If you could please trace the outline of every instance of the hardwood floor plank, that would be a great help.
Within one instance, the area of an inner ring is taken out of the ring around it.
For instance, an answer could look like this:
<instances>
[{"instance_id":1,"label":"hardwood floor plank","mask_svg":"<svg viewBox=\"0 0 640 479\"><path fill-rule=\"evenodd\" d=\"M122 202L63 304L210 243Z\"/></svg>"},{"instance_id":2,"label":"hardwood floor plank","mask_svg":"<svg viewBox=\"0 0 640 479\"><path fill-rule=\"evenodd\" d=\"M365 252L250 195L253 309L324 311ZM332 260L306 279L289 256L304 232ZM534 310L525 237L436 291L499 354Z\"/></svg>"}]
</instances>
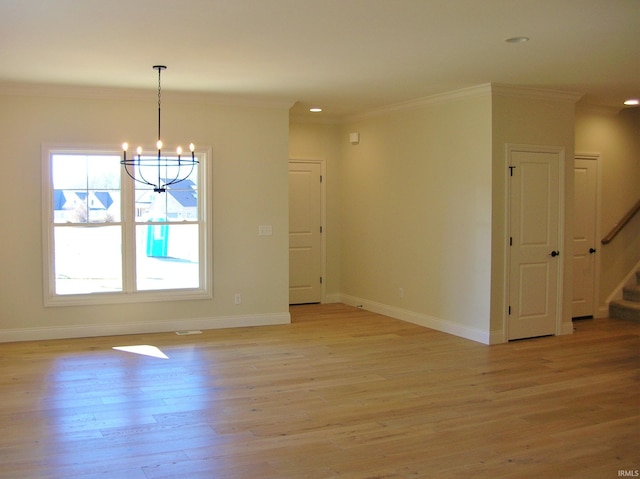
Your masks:
<instances>
[{"instance_id":1,"label":"hardwood floor plank","mask_svg":"<svg viewBox=\"0 0 640 479\"><path fill-rule=\"evenodd\" d=\"M351 479L567 477L596 478L618 477L618 470L640 469L640 324L628 321L604 319L577 322L575 335L519 341L490 347L341 304L291 307L292 325L205 331L198 336L179 336L168 333L1 344L0 358L0 479L92 479L96 478L141 479ZM153 358L111 348L141 344L153 345L162 350L169 359Z\"/></svg>"}]
</instances>

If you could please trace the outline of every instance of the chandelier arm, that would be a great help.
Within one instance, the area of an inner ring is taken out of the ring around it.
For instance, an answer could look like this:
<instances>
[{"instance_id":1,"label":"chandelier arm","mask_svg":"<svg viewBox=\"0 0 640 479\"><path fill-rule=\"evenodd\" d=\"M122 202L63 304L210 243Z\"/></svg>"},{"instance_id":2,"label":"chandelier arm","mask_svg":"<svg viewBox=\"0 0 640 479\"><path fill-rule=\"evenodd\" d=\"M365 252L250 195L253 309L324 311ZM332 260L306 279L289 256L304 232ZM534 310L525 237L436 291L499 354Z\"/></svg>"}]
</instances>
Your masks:
<instances>
[{"instance_id":1,"label":"chandelier arm","mask_svg":"<svg viewBox=\"0 0 640 479\"><path fill-rule=\"evenodd\" d=\"M134 174L133 176L129 170L128 163L122 163L124 167L125 171L129 177L136 181L139 181L135 178Z\"/></svg>"},{"instance_id":2,"label":"chandelier arm","mask_svg":"<svg viewBox=\"0 0 640 479\"><path fill-rule=\"evenodd\" d=\"M121 161L121 163L124 167L125 171L130 178L139 183L153 187L155 189L159 188L159 186L147 180L142 173L142 166L140 157L137 159L133 159ZM135 177L135 169L137 166L139 177ZM134 173L133 175L128 167L134 167Z\"/></svg>"},{"instance_id":3,"label":"chandelier arm","mask_svg":"<svg viewBox=\"0 0 640 479\"><path fill-rule=\"evenodd\" d=\"M140 177L140 179L136 178L133 179L140 183L151 186L155 188L159 186L149 181L144 177L141 163L138 163L138 173Z\"/></svg>"},{"instance_id":4,"label":"chandelier arm","mask_svg":"<svg viewBox=\"0 0 640 479\"><path fill-rule=\"evenodd\" d=\"M179 182L183 181L189 177L193 171L196 163L194 162L189 162L191 163L191 167L188 174L184 175L179 175L182 171L182 166L178 164L178 170L176 175L171 181L165 182L165 186L169 186Z\"/></svg>"}]
</instances>

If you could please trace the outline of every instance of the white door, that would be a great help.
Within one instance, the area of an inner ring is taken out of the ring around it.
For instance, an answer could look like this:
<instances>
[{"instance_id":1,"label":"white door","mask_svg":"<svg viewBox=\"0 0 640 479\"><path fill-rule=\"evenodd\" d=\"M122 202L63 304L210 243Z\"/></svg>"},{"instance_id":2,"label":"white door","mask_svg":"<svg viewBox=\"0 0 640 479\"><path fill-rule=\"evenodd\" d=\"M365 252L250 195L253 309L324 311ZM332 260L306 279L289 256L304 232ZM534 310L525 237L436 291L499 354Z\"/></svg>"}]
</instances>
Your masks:
<instances>
[{"instance_id":1,"label":"white door","mask_svg":"<svg viewBox=\"0 0 640 479\"><path fill-rule=\"evenodd\" d=\"M322 272L321 261L321 168L319 163L307 162L289 162L289 300L289 304L317 303L321 301L321 276Z\"/></svg>"},{"instance_id":2,"label":"white door","mask_svg":"<svg viewBox=\"0 0 640 479\"><path fill-rule=\"evenodd\" d=\"M593 316L594 312L595 282L595 257L597 251L596 242L597 182L597 162L596 158L589 159L575 158L574 179L573 242L573 283L572 306L572 318Z\"/></svg>"},{"instance_id":3,"label":"white door","mask_svg":"<svg viewBox=\"0 0 640 479\"><path fill-rule=\"evenodd\" d=\"M562 254L559 248L559 175L562 159L562 150L556 149L510 147L508 152L510 176L510 237L509 262L510 266L509 285L509 312L507 324L507 336L508 340L556 334L559 317L559 276Z\"/></svg>"}]
</instances>

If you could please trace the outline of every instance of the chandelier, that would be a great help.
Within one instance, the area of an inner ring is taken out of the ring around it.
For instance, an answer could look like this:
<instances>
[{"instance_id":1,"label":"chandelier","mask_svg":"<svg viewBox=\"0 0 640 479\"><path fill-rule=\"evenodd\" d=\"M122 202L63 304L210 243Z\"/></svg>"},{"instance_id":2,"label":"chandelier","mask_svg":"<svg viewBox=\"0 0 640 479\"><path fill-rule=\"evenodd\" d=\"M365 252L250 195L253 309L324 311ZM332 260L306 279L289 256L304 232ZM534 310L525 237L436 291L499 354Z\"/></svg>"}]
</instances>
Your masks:
<instances>
[{"instance_id":1,"label":"chandelier","mask_svg":"<svg viewBox=\"0 0 640 479\"><path fill-rule=\"evenodd\" d=\"M121 163L129 177L140 183L153 187L154 192L160 193L165 192L168 186L186 180L191 174L199 161L195 159L195 147L193 143L189 145L190 157L182 157L183 150L179 145L176 150L176 156L163 156L162 151L163 144L161 140L161 72L168 67L162 65L156 65L152 68L158 71L158 120L157 155L153 154L143 156L142 146L137 147L136 154L127 159L128 142L122 143L123 157Z\"/></svg>"}]
</instances>

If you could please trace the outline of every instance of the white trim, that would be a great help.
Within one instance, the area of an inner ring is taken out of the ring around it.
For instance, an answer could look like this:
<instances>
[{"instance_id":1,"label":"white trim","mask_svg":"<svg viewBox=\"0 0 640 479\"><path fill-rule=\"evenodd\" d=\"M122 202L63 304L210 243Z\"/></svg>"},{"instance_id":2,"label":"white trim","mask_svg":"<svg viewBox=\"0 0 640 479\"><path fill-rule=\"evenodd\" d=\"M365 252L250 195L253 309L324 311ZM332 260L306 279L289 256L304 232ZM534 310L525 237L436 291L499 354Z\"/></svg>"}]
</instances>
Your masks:
<instances>
[{"instance_id":1,"label":"white trim","mask_svg":"<svg viewBox=\"0 0 640 479\"><path fill-rule=\"evenodd\" d=\"M560 331L559 335L562 335L573 334L574 331L573 322L571 321L567 322L563 322L560 327Z\"/></svg>"},{"instance_id":2,"label":"white trim","mask_svg":"<svg viewBox=\"0 0 640 479\"><path fill-rule=\"evenodd\" d=\"M348 295L341 295L342 302L355 307L360 307L363 309L421 326L488 345L493 343L490 341L505 342L500 340L500 332L489 332L465 326L455 322L419 313Z\"/></svg>"},{"instance_id":3,"label":"white trim","mask_svg":"<svg viewBox=\"0 0 640 479\"><path fill-rule=\"evenodd\" d=\"M540 100L562 101L576 103L584 94L579 92L536 88L512 85L491 83L487 83L432 95L403 102L395 103L343 118L340 122L353 122L394 112L412 110L435 104L464 100L477 96L490 95L529 98Z\"/></svg>"},{"instance_id":4,"label":"white trim","mask_svg":"<svg viewBox=\"0 0 640 479\"><path fill-rule=\"evenodd\" d=\"M323 159L310 159L290 158L288 164L289 166L293 163L305 163L318 164L320 167L320 172L322 179L320 187L320 192L321 196L320 200L321 216L320 220L322 229L320 250L321 272L321 276L323 280L321 284L321 303L331 302L326 300L326 284L327 280L326 269L326 238L327 234L326 221L326 184L327 180L326 175L326 161Z\"/></svg>"},{"instance_id":5,"label":"white trim","mask_svg":"<svg viewBox=\"0 0 640 479\"><path fill-rule=\"evenodd\" d=\"M576 113L594 113L602 115L616 116L623 110L630 107L623 106L625 105L615 106L599 105L593 104L583 101L579 101L576 105Z\"/></svg>"},{"instance_id":6,"label":"white trim","mask_svg":"<svg viewBox=\"0 0 640 479\"><path fill-rule=\"evenodd\" d=\"M45 97L64 98L97 99L137 101L152 100L158 96L153 90L136 88L113 88L96 86L60 85L37 83L22 83L0 82L0 95L15 96ZM278 100L249 96L168 90L163 90L163 98L169 98L172 102L206 104L288 110L294 105L295 101L289 100Z\"/></svg>"},{"instance_id":7,"label":"white trim","mask_svg":"<svg viewBox=\"0 0 640 479\"><path fill-rule=\"evenodd\" d=\"M503 280L503 305L501 309L502 331L502 336L503 342L508 342L509 332L508 327L510 300L511 268L511 256L510 252L511 240L511 197L510 164L510 157L508 148L509 144L505 144L504 157L504 178L503 176L505 196L504 202L504 235L503 262L504 268L502 274Z\"/></svg>"},{"instance_id":8,"label":"white trim","mask_svg":"<svg viewBox=\"0 0 640 479\"><path fill-rule=\"evenodd\" d=\"M205 318L177 319L166 321L151 321L115 324L111 323L46 327L40 328L24 328L0 329L0 342L10 342L40 340L62 339L86 337L111 336L129 334L153 333L170 332L184 330L201 330L291 324L290 313L277 313L236 316L226 316Z\"/></svg>"},{"instance_id":9,"label":"white trim","mask_svg":"<svg viewBox=\"0 0 640 479\"><path fill-rule=\"evenodd\" d=\"M565 186L567 181L566 174L567 162L566 151L565 147L552 147L548 149L553 152L557 152L559 156L558 201L558 243L560 247L564 248L572 245L567 245L566 230L566 190ZM567 251L571 251L570 247L565 249L564 253L559 258L558 284L557 288L559 293L556 298L557 313L556 324L556 335L560 335L567 334L564 325L564 318L568 317L568 324L572 324L571 319L571 300L565 301L565 273L567 265ZM564 303L568 304L569 311L565 313ZM573 179L573 168L571 168L571 174ZM573 328L571 328L571 333L573 332Z\"/></svg>"},{"instance_id":10,"label":"white trim","mask_svg":"<svg viewBox=\"0 0 640 479\"><path fill-rule=\"evenodd\" d=\"M594 314L594 318L607 318L609 315L608 306L598 306L595 311Z\"/></svg>"},{"instance_id":11,"label":"white trim","mask_svg":"<svg viewBox=\"0 0 640 479\"><path fill-rule=\"evenodd\" d=\"M123 205L133 200L133 185L126 179L126 175L121 172L121 199L122 217L120 222L123 238L123 290L117 292L61 295L55 294L54 257L53 232L55 225L53 220L51 155L58 153L63 154L112 155L120 157L121 152L112 145L71 143L42 143L41 148L41 212L42 234L42 285L43 305L47 307L168 301L203 299L211 299L213 295L213 265L211 244L213 240L213 213L211 188L212 182L213 159L211 147L206 145L195 149L200 160L199 175L199 212L198 223L200 230L199 245L200 271L200 288L161 290L143 290L137 291L131 281L133 268L133 241L127 241L135 225L132 209L126 210Z\"/></svg>"},{"instance_id":12,"label":"white trim","mask_svg":"<svg viewBox=\"0 0 640 479\"><path fill-rule=\"evenodd\" d=\"M402 102L392 104L379 108L371 110L344 118L341 122L351 122L358 121L395 112L413 110L424 107L429 105L445 103L455 101L466 100L473 97L487 95L491 94L491 84L483 84L479 85L424 97Z\"/></svg>"},{"instance_id":13,"label":"white trim","mask_svg":"<svg viewBox=\"0 0 640 479\"><path fill-rule=\"evenodd\" d=\"M290 124L300 124L323 125L340 125L343 121L340 116L334 116L322 114L323 115L311 114L305 111L301 112L297 112L291 111L289 116Z\"/></svg>"},{"instance_id":14,"label":"white trim","mask_svg":"<svg viewBox=\"0 0 640 479\"><path fill-rule=\"evenodd\" d=\"M489 332L489 344L491 345L500 344L508 342L504 334L504 330L494 330Z\"/></svg>"},{"instance_id":15,"label":"white trim","mask_svg":"<svg viewBox=\"0 0 640 479\"><path fill-rule=\"evenodd\" d=\"M554 101L563 101L571 103L576 103L585 94L580 92L547 89L505 84L493 83L491 85L491 91L493 95L502 96L529 98L542 100L542 99Z\"/></svg>"},{"instance_id":16,"label":"white trim","mask_svg":"<svg viewBox=\"0 0 640 479\"><path fill-rule=\"evenodd\" d=\"M594 246L596 249L594 265L594 293L592 314L594 318L608 317L608 307L603 307L600 302L600 286L601 264L601 245L600 241L601 235L601 198L602 178L601 157L600 153L586 153L582 152L574 154L574 160L578 159L585 160L591 160L596 162L596 197L595 226L594 239L596 243Z\"/></svg>"},{"instance_id":17,"label":"white trim","mask_svg":"<svg viewBox=\"0 0 640 479\"><path fill-rule=\"evenodd\" d=\"M510 214L511 202L511 183L508 172L512 153L516 151L550 153L557 154L559 159L558 174L558 246L564 248L565 244L565 210L566 152L564 147L558 146L551 146L505 143L505 160L504 165L506 178L505 193L505 213L506 217L504 242L505 246L504 257L505 270L503 317L503 326L504 342L508 341L509 335L508 327L509 323L508 309L510 304L511 260L511 250L509 246L511 234ZM574 331L567 332L567 325L572 323L563 321L564 278L565 260L566 254L561 254L558 258L558 293L556 299L556 314L555 335L569 334Z\"/></svg>"},{"instance_id":18,"label":"white trim","mask_svg":"<svg viewBox=\"0 0 640 479\"><path fill-rule=\"evenodd\" d=\"M342 302L342 297L340 293L336 293L332 294L329 294L324 297L323 303L327 304L330 303L338 303Z\"/></svg>"},{"instance_id":19,"label":"white trim","mask_svg":"<svg viewBox=\"0 0 640 479\"><path fill-rule=\"evenodd\" d=\"M619 299L623 299L623 289L632 279L632 278L640 268L640 260L629 272L606 299L607 310L605 317L608 316L608 306L610 302Z\"/></svg>"}]
</instances>

